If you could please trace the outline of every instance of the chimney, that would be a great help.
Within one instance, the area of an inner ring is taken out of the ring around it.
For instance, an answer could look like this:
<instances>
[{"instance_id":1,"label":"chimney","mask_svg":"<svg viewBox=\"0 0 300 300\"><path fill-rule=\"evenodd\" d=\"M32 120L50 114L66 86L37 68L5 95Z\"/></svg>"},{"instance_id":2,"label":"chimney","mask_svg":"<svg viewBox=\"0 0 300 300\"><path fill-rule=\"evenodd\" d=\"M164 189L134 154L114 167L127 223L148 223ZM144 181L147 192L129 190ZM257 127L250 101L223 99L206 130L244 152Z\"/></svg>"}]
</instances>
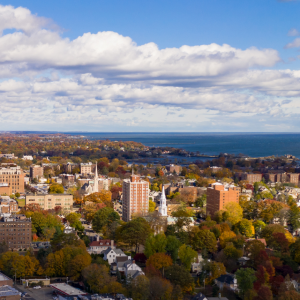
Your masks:
<instances>
[{"instance_id":1,"label":"chimney","mask_svg":"<svg viewBox=\"0 0 300 300\"><path fill-rule=\"evenodd\" d=\"M96 241L99 241L99 235L96 235Z\"/></svg>"},{"instance_id":2,"label":"chimney","mask_svg":"<svg viewBox=\"0 0 300 300\"><path fill-rule=\"evenodd\" d=\"M114 248L114 240L111 240L111 248Z\"/></svg>"}]
</instances>

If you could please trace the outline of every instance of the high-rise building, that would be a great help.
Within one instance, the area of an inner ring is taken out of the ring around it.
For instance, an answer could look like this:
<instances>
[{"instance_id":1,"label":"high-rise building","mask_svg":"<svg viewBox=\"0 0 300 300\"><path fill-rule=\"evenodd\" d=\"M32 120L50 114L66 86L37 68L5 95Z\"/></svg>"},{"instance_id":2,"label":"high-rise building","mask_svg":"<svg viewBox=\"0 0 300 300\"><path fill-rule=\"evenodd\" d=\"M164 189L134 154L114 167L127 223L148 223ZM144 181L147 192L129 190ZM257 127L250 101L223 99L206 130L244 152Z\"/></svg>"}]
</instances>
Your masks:
<instances>
[{"instance_id":1,"label":"high-rise building","mask_svg":"<svg viewBox=\"0 0 300 300\"><path fill-rule=\"evenodd\" d=\"M24 174L22 170L19 166L6 166L8 167L4 167L0 168L0 183L8 183L11 188L13 194L14 193L24 193Z\"/></svg>"},{"instance_id":2,"label":"high-rise building","mask_svg":"<svg viewBox=\"0 0 300 300\"><path fill-rule=\"evenodd\" d=\"M123 180L123 198L122 213L122 217L124 221L130 221L133 214L137 214L144 215L148 213L149 209L149 182L141 180L140 176L132 174L130 178Z\"/></svg>"},{"instance_id":3,"label":"high-rise building","mask_svg":"<svg viewBox=\"0 0 300 300\"><path fill-rule=\"evenodd\" d=\"M15 215L17 216L2 217L0 221L0 242L4 241L10 250L29 249L31 244L32 236L32 230L31 219L23 215Z\"/></svg>"},{"instance_id":4,"label":"high-rise building","mask_svg":"<svg viewBox=\"0 0 300 300\"><path fill-rule=\"evenodd\" d=\"M30 168L30 177L31 179L35 178L39 178L43 177L44 173L44 168L42 166L36 165L31 165Z\"/></svg>"},{"instance_id":5,"label":"high-rise building","mask_svg":"<svg viewBox=\"0 0 300 300\"><path fill-rule=\"evenodd\" d=\"M162 192L160 200L159 213L160 216L166 217L168 216L167 211L166 198L164 189L164 185L162 188Z\"/></svg>"},{"instance_id":6,"label":"high-rise building","mask_svg":"<svg viewBox=\"0 0 300 300\"><path fill-rule=\"evenodd\" d=\"M227 203L232 202L239 203L239 192L238 187L233 186L233 185L226 187L220 183L215 183L211 185L213 186L207 188L207 199L206 212L212 216L218 211L224 209Z\"/></svg>"}]
</instances>

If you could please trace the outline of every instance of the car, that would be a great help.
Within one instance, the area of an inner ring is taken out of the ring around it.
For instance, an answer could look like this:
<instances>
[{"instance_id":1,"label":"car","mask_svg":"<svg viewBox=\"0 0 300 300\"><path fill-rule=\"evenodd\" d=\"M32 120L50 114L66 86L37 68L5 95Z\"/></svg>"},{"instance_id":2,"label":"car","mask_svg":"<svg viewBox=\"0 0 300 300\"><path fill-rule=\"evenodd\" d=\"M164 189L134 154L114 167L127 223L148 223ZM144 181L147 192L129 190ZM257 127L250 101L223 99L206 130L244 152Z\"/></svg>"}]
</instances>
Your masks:
<instances>
[{"instance_id":1,"label":"car","mask_svg":"<svg viewBox=\"0 0 300 300\"><path fill-rule=\"evenodd\" d=\"M32 288L34 289L41 289L41 286L36 286L34 287Z\"/></svg>"}]
</instances>

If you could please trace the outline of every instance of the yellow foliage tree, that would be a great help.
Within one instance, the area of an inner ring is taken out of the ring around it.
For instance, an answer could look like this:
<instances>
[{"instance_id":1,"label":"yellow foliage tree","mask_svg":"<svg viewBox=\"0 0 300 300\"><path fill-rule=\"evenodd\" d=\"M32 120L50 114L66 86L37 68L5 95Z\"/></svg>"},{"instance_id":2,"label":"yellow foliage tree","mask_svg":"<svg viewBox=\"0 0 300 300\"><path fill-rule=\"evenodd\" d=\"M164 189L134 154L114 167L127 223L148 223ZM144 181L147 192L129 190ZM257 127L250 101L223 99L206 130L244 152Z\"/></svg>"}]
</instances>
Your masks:
<instances>
[{"instance_id":1,"label":"yellow foliage tree","mask_svg":"<svg viewBox=\"0 0 300 300\"><path fill-rule=\"evenodd\" d=\"M242 220L243 216L243 210L241 206L238 203L234 202L230 202L225 205L225 210L228 214L227 220L233 225L237 223Z\"/></svg>"},{"instance_id":2,"label":"yellow foliage tree","mask_svg":"<svg viewBox=\"0 0 300 300\"><path fill-rule=\"evenodd\" d=\"M231 241L231 239L235 238L236 236L236 234L234 232L230 231L224 231L220 236L219 238L220 244L222 248L225 248L227 243Z\"/></svg>"}]
</instances>

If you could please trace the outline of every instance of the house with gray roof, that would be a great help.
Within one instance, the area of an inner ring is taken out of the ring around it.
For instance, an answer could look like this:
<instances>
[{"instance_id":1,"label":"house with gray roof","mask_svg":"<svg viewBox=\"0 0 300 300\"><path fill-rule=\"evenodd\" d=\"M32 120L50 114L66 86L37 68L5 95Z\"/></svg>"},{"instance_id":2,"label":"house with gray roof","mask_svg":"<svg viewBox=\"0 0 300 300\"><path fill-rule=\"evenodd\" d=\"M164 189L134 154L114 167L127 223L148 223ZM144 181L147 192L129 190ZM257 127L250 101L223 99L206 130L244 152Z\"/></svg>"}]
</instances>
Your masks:
<instances>
[{"instance_id":1,"label":"house with gray roof","mask_svg":"<svg viewBox=\"0 0 300 300\"><path fill-rule=\"evenodd\" d=\"M129 259L131 259L131 257L126 255L121 249L114 248L110 247L109 247L101 253L104 254L103 260L109 261L108 262L110 266L113 262L116 262L116 258L119 257L126 257L127 261Z\"/></svg>"},{"instance_id":2,"label":"house with gray roof","mask_svg":"<svg viewBox=\"0 0 300 300\"><path fill-rule=\"evenodd\" d=\"M123 256L118 256L120 257L116 257L116 262L115 262L111 264L111 274L116 274L118 271L122 273L127 277L133 279L140 275L144 275L141 268L135 263L135 260L127 259Z\"/></svg>"}]
</instances>

